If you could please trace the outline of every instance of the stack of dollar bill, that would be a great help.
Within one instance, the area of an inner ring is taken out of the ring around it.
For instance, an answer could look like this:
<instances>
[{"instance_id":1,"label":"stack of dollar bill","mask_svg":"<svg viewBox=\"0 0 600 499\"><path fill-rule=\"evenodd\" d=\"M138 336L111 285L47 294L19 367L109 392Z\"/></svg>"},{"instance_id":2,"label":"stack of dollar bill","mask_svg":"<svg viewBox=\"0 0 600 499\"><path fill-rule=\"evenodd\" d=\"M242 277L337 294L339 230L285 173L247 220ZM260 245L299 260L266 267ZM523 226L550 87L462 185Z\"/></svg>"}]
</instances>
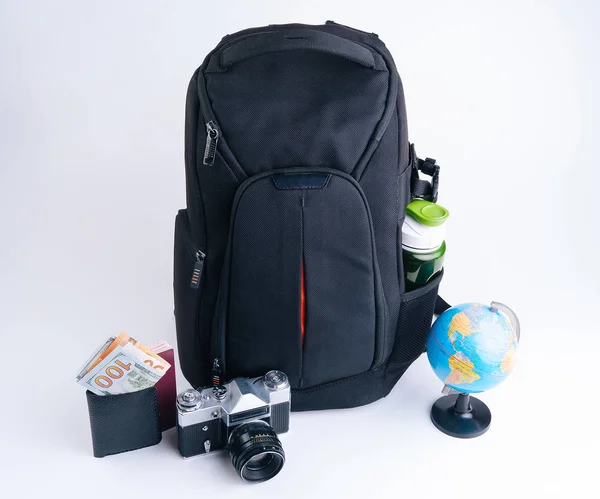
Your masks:
<instances>
[{"instance_id":1,"label":"stack of dollar bill","mask_svg":"<svg viewBox=\"0 0 600 499\"><path fill-rule=\"evenodd\" d=\"M160 350L161 343L156 344L156 348L147 348L136 340L122 332L119 336L109 338L91 357L85 364L77 376L78 383L97 395L108 395L128 393L144 389L155 385L169 369L171 365L159 356L154 350Z\"/></svg>"}]
</instances>

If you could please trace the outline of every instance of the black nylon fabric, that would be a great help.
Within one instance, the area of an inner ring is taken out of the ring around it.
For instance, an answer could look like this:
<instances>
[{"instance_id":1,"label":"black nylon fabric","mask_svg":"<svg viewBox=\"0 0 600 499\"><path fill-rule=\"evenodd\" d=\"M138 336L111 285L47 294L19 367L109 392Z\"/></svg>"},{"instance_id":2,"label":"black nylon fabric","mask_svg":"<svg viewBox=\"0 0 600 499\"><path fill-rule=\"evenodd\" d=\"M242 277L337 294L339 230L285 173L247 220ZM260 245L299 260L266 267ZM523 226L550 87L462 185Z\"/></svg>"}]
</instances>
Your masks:
<instances>
[{"instance_id":1,"label":"black nylon fabric","mask_svg":"<svg viewBox=\"0 0 600 499\"><path fill-rule=\"evenodd\" d=\"M411 197L408 135L403 91L391 56L377 36L335 24L312 26L296 24L251 29L225 37L191 79L186 106L186 163L188 242L184 245L179 227L175 266L175 308L180 361L184 375L196 387L208 385L213 374L221 381L237 376L259 375L271 369L285 370L293 384L292 411L361 406L386 395L422 349L432 317L439 281L414 292L404 293L401 253L401 231L406 205ZM205 252L204 273L198 290L184 287L194 260L188 246ZM208 121L218 132L214 161L203 162ZM278 186L270 172L289 175L301 171L306 177L281 177ZM304 281L305 301L300 299Z\"/></svg>"},{"instance_id":2,"label":"black nylon fabric","mask_svg":"<svg viewBox=\"0 0 600 499\"><path fill-rule=\"evenodd\" d=\"M331 166L349 174L358 161L370 138L370 133L383 113L389 76L388 72L369 69L349 60L317 52L292 51L284 53L270 53L238 63L225 72L206 74L207 89L217 121L228 144L248 176L272 169L293 166Z\"/></svg>"},{"instance_id":3,"label":"black nylon fabric","mask_svg":"<svg viewBox=\"0 0 600 499\"><path fill-rule=\"evenodd\" d=\"M366 47L352 42L330 33L307 29L295 30L291 29L285 32L275 31L259 37L252 37L249 44L245 39L241 42L232 44L223 50L220 59L215 66L222 70L242 61L250 58L272 52L277 52L297 50L309 50L329 54L355 62L371 69L386 70L385 63L379 55ZM211 69L210 62L207 70Z\"/></svg>"},{"instance_id":4,"label":"black nylon fabric","mask_svg":"<svg viewBox=\"0 0 600 499\"><path fill-rule=\"evenodd\" d=\"M376 269L373 251L370 219L363 200L356 187L347 180L333 174L327 188L316 190L305 190L303 200L303 252L305 264L306 304L307 317L303 353L303 372L300 387L309 387L367 371L372 365L381 337L384 317L382 312L377 313L377 301L381 302L375 279Z\"/></svg>"},{"instance_id":5,"label":"black nylon fabric","mask_svg":"<svg viewBox=\"0 0 600 499\"><path fill-rule=\"evenodd\" d=\"M207 358L202 362L198 362L200 352L210 349L209 338L197 335L197 326L200 310L200 303L202 296L203 282L200 282L199 290L190 287L195 261L195 253L198 249L193 241L187 210L180 210L176 218L175 229L174 260L174 297L177 340L179 348L180 361L183 367L184 375L189 376L196 376L196 369L189 370L193 366L204 365L211 360ZM200 341L204 342L201 346Z\"/></svg>"},{"instance_id":6,"label":"black nylon fabric","mask_svg":"<svg viewBox=\"0 0 600 499\"><path fill-rule=\"evenodd\" d=\"M258 376L274 368L285 371L293 386L298 386L301 375L300 300L300 280L302 253L302 210L300 200L301 192L293 190L286 191L275 188L271 178L265 177L246 187L236 207L232 227L230 280L222 286L229 286L229 305L228 310L226 363L229 377L246 376Z\"/></svg>"},{"instance_id":7,"label":"black nylon fabric","mask_svg":"<svg viewBox=\"0 0 600 499\"><path fill-rule=\"evenodd\" d=\"M397 246L398 228L404 213L406 192L405 185L398 173L399 168L398 125L397 114L394 114L387 131L380 142L360 180L360 184L367 198L371 212L373 222L378 261L387 309L387 316L385 332L387 344L392 345L394 341L400 301L400 294L403 290L403 280L400 280L398 267L401 262ZM394 179L389 182L381 182L382 178Z\"/></svg>"},{"instance_id":8,"label":"black nylon fabric","mask_svg":"<svg viewBox=\"0 0 600 499\"><path fill-rule=\"evenodd\" d=\"M436 315L440 315L451 307L451 305L447 302L442 297L438 295L435 303L435 307L434 312Z\"/></svg>"}]
</instances>

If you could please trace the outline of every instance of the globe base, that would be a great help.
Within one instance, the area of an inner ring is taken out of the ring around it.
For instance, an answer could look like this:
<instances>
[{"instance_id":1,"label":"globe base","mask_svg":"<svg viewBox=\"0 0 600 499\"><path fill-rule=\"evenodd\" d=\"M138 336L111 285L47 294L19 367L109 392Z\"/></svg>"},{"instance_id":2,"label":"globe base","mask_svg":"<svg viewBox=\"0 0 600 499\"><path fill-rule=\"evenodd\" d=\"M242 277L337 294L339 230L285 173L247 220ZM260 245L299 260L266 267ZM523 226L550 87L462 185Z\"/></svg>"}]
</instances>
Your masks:
<instances>
[{"instance_id":1,"label":"globe base","mask_svg":"<svg viewBox=\"0 0 600 499\"><path fill-rule=\"evenodd\" d=\"M444 396L438 399L433 405L430 413L432 422L439 430L448 435L458 438L472 438L477 437L485 433L488 429L491 423L491 413L487 405L480 400L467 394L459 393L461 394Z\"/></svg>"}]
</instances>

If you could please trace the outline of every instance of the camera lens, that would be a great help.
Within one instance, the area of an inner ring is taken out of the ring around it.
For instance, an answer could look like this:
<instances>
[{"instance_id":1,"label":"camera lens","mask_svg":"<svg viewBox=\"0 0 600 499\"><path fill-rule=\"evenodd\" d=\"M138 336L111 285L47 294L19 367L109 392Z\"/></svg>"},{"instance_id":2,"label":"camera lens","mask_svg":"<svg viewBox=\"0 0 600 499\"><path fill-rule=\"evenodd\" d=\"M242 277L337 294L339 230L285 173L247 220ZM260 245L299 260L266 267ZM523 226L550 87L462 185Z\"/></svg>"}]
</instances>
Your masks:
<instances>
[{"instance_id":1,"label":"camera lens","mask_svg":"<svg viewBox=\"0 0 600 499\"><path fill-rule=\"evenodd\" d=\"M246 470L250 472L256 472L264 470L268 468L273 462L274 457L272 453L261 453L248 460L246 464Z\"/></svg>"},{"instance_id":2,"label":"camera lens","mask_svg":"<svg viewBox=\"0 0 600 499\"><path fill-rule=\"evenodd\" d=\"M272 427L263 421L253 421L239 425L233 430L229 442L229 451L234 468L240 477L246 482L259 482L267 480L275 476L282 469L285 459L285 455L281 443Z\"/></svg>"}]
</instances>

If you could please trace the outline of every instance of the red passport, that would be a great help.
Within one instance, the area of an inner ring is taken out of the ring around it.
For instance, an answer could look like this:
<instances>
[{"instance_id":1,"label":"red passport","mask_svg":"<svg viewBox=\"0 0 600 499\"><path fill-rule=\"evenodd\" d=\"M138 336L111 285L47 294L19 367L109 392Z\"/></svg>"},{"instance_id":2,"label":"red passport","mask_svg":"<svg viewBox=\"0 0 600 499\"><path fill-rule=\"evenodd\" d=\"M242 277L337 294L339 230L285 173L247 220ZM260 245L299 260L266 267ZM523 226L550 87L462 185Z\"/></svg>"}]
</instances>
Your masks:
<instances>
[{"instance_id":1,"label":"red passport","mask_svg":"<svg viewBox=\"0 0 600 499\"><path fill-rule=\"evenodd\" d=\"M159 410L160 427L162 431L172 428L176 425L176 398L177 394L176 387L175 360L173 348L165 341L161 341L149 348L161 357L171 365L169 369L155 385L157 395Z\"/></svg>"}]
</instances>

